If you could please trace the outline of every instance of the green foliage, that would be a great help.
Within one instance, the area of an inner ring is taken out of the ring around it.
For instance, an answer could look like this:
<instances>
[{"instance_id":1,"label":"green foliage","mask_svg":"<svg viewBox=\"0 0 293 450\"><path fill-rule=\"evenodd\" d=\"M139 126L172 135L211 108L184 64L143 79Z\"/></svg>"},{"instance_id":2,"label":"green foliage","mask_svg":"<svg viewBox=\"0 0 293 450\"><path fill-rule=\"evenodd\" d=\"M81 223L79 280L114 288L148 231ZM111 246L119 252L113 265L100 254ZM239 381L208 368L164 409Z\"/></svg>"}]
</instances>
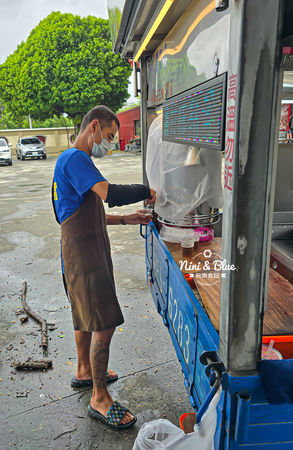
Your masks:
<instances>
[{"instance_id":1,"label":"green foliage","mask_svg":"<svg viewBox=\"0 0 293 450\"><path fill-rule=\"evenodd\" d=\"M0 119L0 129L10 129L27 128L28 126L28 118L26 118L27 126L24 122L24 118L16 118L12 112L6 110L2 111L1 110Z\"/></svg>"},{"instance_id":2,"label":"green foliage","mask_svg":"<svg viewBox=\"0 0 293 450\"><path fill-rule=\"evenodd\" d=\"M29 128L29 121L28 116L22 116L16 117L10 110L9 112L6 107L0 114L0 129L18 129ZM50 128L67 127L73 127L74 125L72 118L54 115L53 117L42 120L32 119L33 127L36 128Z\"/></svg>"},{"instance_id":3,"label":"green foliage","mask_svg":"<svg viewBox=\"0 0 293 450\"><path fill-rule=\"evenodd\" d=\"M129 63L121 59L119 55L112 54L108 21L90 16L83 18L70 14L62 14L58 12L53 12L32 30L26 42L22 42L0 67L0 85L1 99L9 111L12 111L17 119L30 114L33 119L43 120L54 115L58 117L65 112L72 118L74 123L78 124L85 113L90 109L98 104L104 104L116 111L123 105L128 97L128 81L131 71Z\"/></svg>"},{"instance_id":4,"label":"green foliage","mask_svg":"<svg viewBox=\"0 0 293 450\"><path fill-rule=\"evenodd\" d=\"M44 120L39 120L35 119L31 122L33 122L33 127L36 128L48 128L69 127L73 127L74 125L72 118L60 116L59 117L55 115L54 117L48 118Z\"/></svg>"}]
</instances>

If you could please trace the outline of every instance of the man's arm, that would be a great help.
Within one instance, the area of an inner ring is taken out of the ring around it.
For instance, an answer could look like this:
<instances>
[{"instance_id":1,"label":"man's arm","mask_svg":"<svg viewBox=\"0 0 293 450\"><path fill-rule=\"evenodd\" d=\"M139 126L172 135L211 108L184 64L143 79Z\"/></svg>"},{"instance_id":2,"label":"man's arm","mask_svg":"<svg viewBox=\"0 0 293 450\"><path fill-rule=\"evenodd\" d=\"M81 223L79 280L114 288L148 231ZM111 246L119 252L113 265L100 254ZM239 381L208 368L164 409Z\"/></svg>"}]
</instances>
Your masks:
<instances>
[{"instance_id":1,"label":"man's arm","mask_svg":"<svg viewBox=\"0 0 293 450\"><path fill-rule=\"evenodd\" d=\"M109 184L107 181L102 181L97 183L92 186L91 190L101 197L105 202L107 197L108 192L108 188Z\"/></svg>"},{"instance_id":2,"label":"man's arm","mask_svg":"<svg viewBox=\"0 0 293 450\"><path fill-rule=\"evenodd\" d=\"M123 215L113 214L113 215L106 213L106 221L107 225L122 225L120 224L129 225L146 224L146 225L151 221L153 217L152 213L147 209L143 209L145 210L140 210L136 211L133 213Z\"/></svg>"},{"instance_id":3,"label":"man's arm","mask_svg":"<svg viewBox=\"0 0 293 450\"><path fill-rule=\"evenodd\" d=\"M92 186L91 190L101 197L105 201L109 204L109 207L126 205L128 204L135 203L139 201L146 200L146 204L154 203L156 198L156 192L152 189L147 186L141 184L121 185L110 184L106 181L101 181Z\"/></svg>"},{"instance_id":4,"label":"man's arm","mask_svg":"<svg viewBox=\"0 0 293 450\"><path fill-rule=\"evenodd\" d=\"M106 213L106 221L107 225L118 225L122 224L122 219L123 215L114 214L110 214Z\"/></svg>"}]
</instances>

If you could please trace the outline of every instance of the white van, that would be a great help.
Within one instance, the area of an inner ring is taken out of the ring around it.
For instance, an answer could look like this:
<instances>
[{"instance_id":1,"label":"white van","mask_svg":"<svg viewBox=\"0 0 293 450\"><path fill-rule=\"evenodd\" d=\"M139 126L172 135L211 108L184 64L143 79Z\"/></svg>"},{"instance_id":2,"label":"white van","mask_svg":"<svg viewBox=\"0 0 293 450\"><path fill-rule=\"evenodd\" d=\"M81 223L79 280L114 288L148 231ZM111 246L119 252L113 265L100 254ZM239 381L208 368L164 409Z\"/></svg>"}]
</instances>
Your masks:
<instances>
[{"instance_id":1,"label":"white van","mask_svg":"<svg viewBox=\"0 0 293 450\"><path fill-rule=\"evenodd\" d=\"M12 165L12 159L11 148L10 148L12 144L8 144L5 138L1 138L0 136L0 163L4 163L10 166Z\"/></svg>"}]
</instances>

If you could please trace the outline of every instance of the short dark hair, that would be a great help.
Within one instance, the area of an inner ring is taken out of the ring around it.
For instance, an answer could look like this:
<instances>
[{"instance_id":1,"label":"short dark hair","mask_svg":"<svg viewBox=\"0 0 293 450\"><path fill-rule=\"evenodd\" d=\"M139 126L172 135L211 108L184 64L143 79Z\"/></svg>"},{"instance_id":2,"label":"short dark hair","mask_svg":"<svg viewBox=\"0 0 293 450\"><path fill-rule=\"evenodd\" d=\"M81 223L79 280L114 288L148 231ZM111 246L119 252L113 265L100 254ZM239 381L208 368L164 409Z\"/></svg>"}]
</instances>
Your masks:
<instances>
[{"instance_id":1,"label":"short dark hair","mask_svg":"<svg viewBox=\"0 0 293 450\"><path fill-rule=\"evenodd\" d=\"M80 128L82 132L88 125L90 123L95 119L98 119L102 128L106 126L111 126L111 125L114 120L117 125L118 129L120 128L120 123L118 118L115 114L111 109L104 105L98 105L90 110L84 117L83 117Z\"/></svg>"}]
</instances>

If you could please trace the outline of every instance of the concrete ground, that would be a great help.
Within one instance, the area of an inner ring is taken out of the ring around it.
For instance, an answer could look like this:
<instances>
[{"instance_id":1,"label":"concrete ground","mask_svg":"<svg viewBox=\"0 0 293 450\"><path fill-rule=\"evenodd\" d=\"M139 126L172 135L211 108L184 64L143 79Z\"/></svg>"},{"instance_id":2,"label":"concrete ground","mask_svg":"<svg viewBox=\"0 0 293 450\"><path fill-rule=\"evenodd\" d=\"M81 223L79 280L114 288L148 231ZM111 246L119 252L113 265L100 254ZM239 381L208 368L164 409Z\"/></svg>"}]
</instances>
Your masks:
<instances>
[{"instance_id":1,"label":"concrete ground","mask_svg":"<svg viewBox=\"0 0 293 450\"><path fill-rule=\"evenodd\" d=\"M156 311L145 281L144 243L139 234L139 226L109 226L118 297L125 317L125 322L115 333L111 346L110 367L119 373L119 380L108 387L112 396L130 409L138 418L136 425L130 430L122 432L114 431L87 416L87 407L90 397L90 390L75 391L70 388L70 379L75 374L76 357L70 307L64 292L61 277L59 255L60 227L55 221L51 206L50 189L56 157L50 157L46 160L13 161L13 167L0 167L0 281L0 442L1 449L124 449L131 449L139 429L144 422L163 417L178 425L179 415L191 410L180 367L168 333ZM47 357L53 360L53 369L45 371L15 371L12 362L24 362L29 358L42 359L40 326L31 319L22 324L18 315L22 308L20 294L23 281L28 282L27 303L51 324ZM114 154L98 161L97 165L108 180L115 183L141 183L141 159L140 155ZM111 210L126 213L141 208L139 204Z\"/></svg>"}]
</instances>

